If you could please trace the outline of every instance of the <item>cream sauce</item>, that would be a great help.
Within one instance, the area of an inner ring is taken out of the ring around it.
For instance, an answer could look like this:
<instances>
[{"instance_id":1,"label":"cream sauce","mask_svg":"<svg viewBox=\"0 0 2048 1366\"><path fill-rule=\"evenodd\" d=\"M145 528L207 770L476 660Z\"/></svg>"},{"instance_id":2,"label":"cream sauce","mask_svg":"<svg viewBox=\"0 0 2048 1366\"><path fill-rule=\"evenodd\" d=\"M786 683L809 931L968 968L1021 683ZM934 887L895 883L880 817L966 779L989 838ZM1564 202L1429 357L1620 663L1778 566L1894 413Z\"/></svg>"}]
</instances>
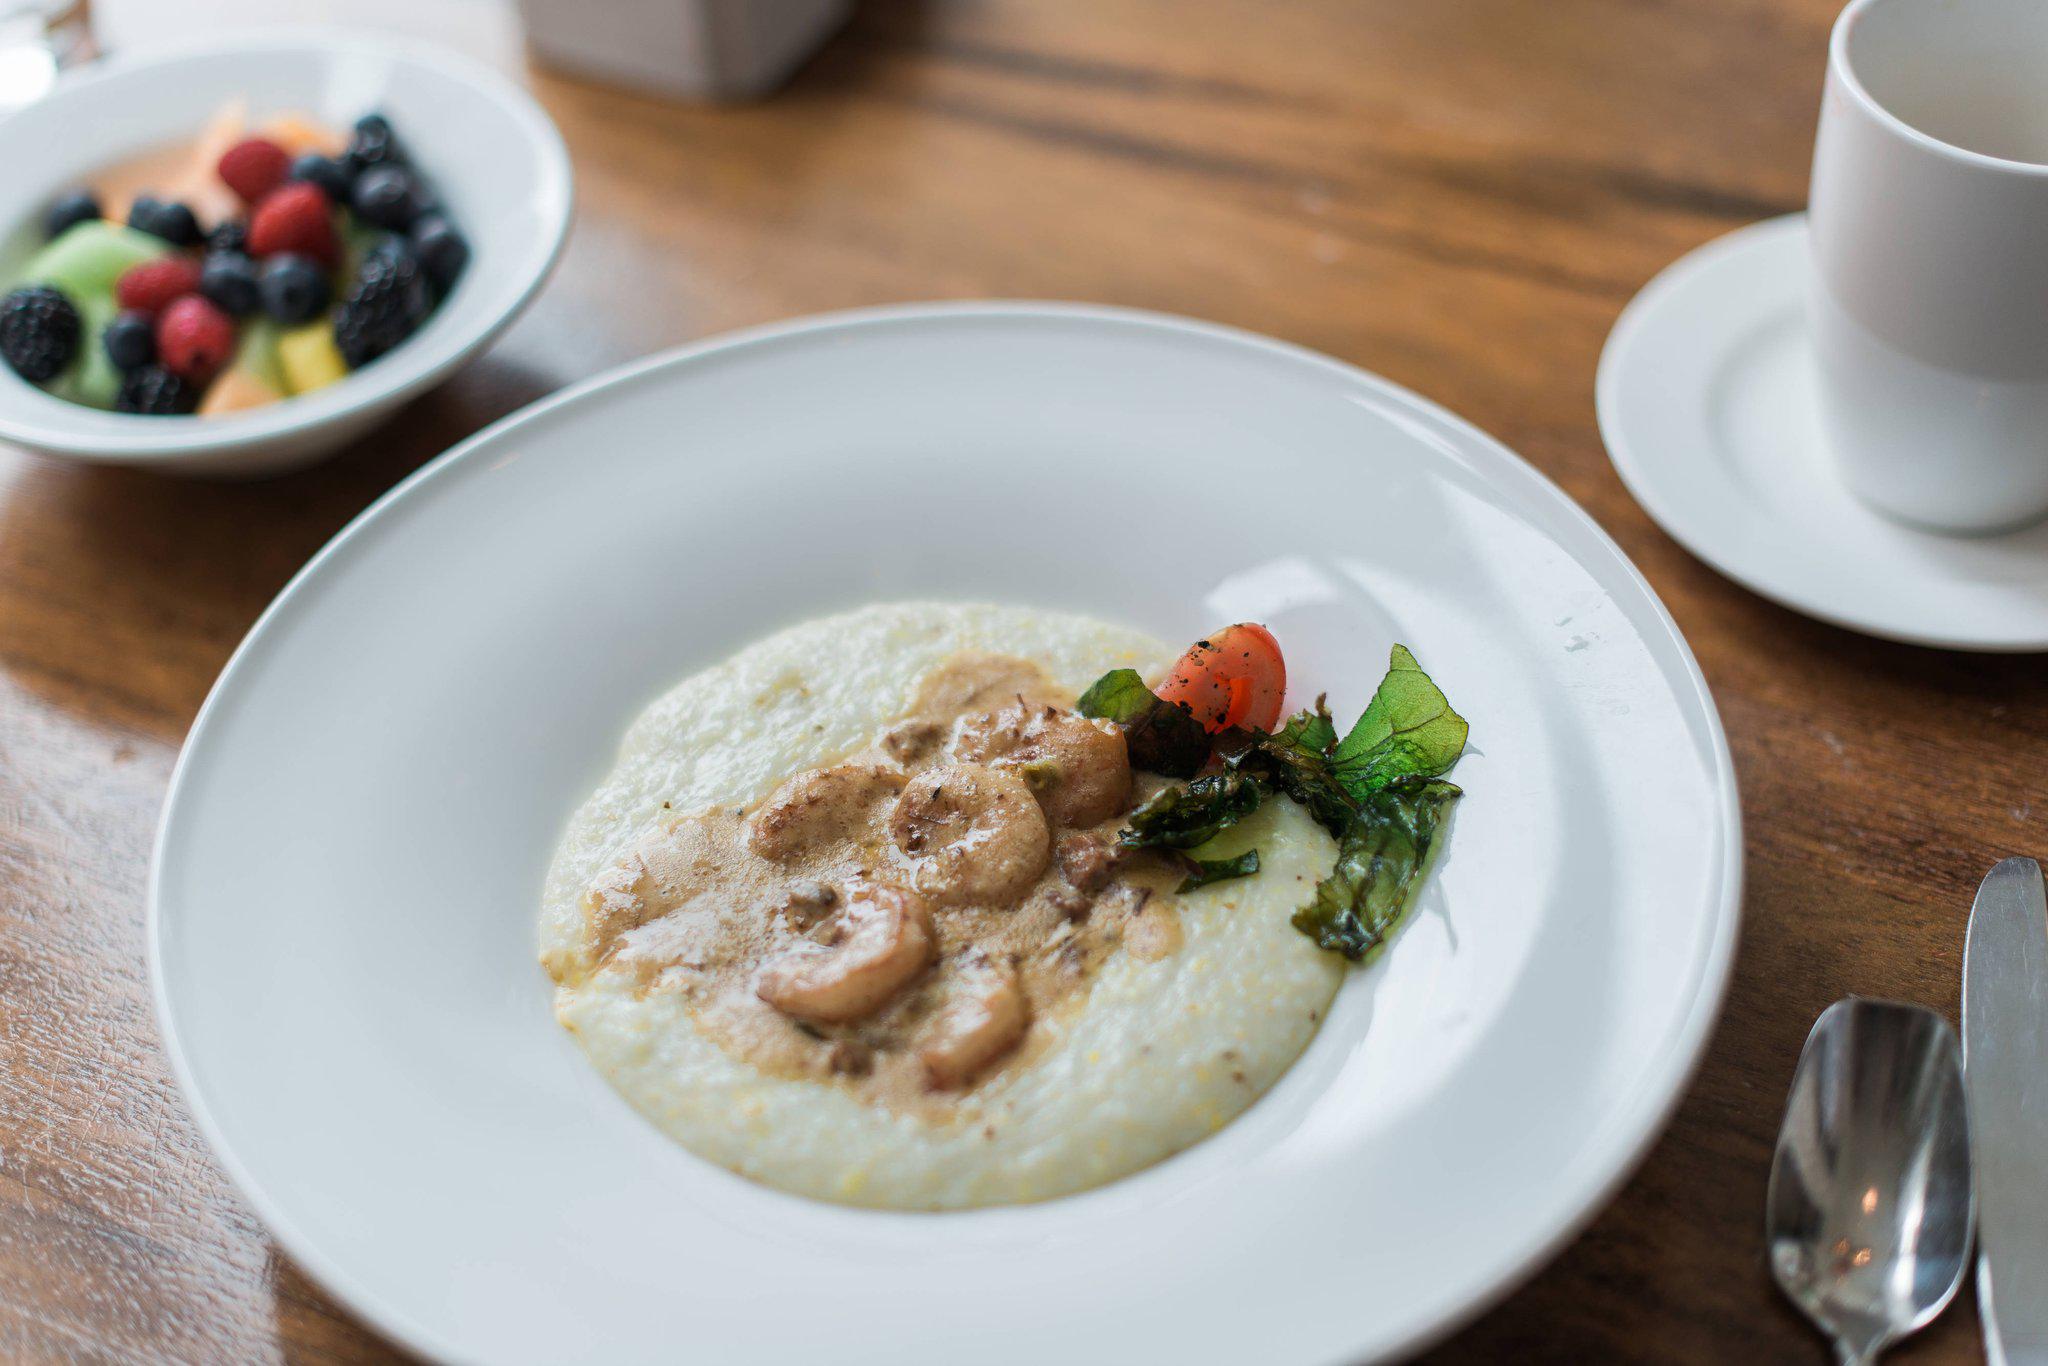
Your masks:
<instances>
[{"instance_id":1,"label":"cream sauce","mask_svg":"<svg viewBox=\"0 0 2048 1366\"><path fill-rule=\"evenodd\" d=\"M1158 858L1115 850L1113 836L1137 794L1120 733L1063 709L1055 683L1031 660L969 651L948 658L921 681L908 712L855 755L793 777L754 808L720 807L673 817L584 890L583 976L609 964L631 970L642 991L680 992L699 1028L731 1054L769 1075L814 1079L844 1088L863 1103L931 1118L945 1118L962 1091L1010 1067L1027 1066L1052 1023L1076 1009L1104 960L1124 947L1145 962L1176 952L1182 937L1167 891L1180 875ZM814 992L832 954L861 959L860 978L829 999Z\"/></svg>"}]
</instances>

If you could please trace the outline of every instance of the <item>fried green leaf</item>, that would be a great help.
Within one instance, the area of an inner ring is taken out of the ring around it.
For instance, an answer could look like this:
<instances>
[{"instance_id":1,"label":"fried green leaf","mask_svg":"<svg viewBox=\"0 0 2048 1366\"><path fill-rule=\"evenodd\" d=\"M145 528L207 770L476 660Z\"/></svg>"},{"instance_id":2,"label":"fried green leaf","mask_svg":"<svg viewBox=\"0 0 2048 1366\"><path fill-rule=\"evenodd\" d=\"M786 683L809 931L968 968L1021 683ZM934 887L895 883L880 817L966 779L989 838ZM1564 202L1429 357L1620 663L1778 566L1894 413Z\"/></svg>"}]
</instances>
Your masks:
<instances>
[{"instance_id":1,"label":"fried green leaf","mask_svg":"<svg viewBox=\"0 0 2048 1366\"><path fill-rule=\"evenodd\" d=\"M1189 870L1188 874L1176 889L1176 894L1184 895L1198 888L1217 882L1255 874L1259 871L1260 863L1258 850L1250 849L1232 858L1204 859L1186 856L1185 863Z\"/></svg>"},{"instance_id":2,"label":"fried green leaf","mask_svg":"<svg viewBox=\"0 0 2048 1366\"><path fill-rule=\"evenodd\" d=\"M1334 775L1327 752L1336 741L1334 726L1322 698L1313 709L1302 710L1274 735L1238 728L1218 738L1216 751L1226 768L1256 778L1265 788L1288 796L1305 807L1314 819L1335 837L1340 837L1354 815L1353 800Z\"/></svg>"},{"instance_id":3,"label":"fried green leaf","mask_svg":"<svg viewBox=\"0 0 2048 1366\"><path fill-rule=\"evenodd\" d=\"M1324 696L1319 696L1313 708L1300 711L1270 738L1270 743L1277 747L1304 755L1326 756L1337 742L1335 727Z\"/></svg>"},{"instance_id":4,"label":"fried green leaf","mask_svg":"<svg viewBox=\"0 0 2048 1366\"><path fill-rule=\"evenodd\" d=\"M1258 808L1265 795L1256 780L1242 773L1228 770L1205 776L1183 786L1164 788L1135 809L1126 828L1119 832L1118 843L1126 848L1165 848L1187 850L1204 843Z\"/></svg>"},{"instance_id":5,"label":"fried green leaf","mask_svg":"<svg viewBox=\"0 0 2048 1366\"><path fill-rule=\"evenodd\" d=\"M1112 721L1123 728L1132 767L1169 777L1190 778L1200 771L1208 758L1213 740L1185 704L1166 702L1155 695L1135 670L1121 668L1104 675L1078 698L1076 708L1082 716Z\"/></svg>"},{"instance_id":6,"label":"fried green leaf","mask_svg":"<svg viewBox=\"0 0 2048 1366\"><path fill-rule=\"evenodd\" d=\"M1385 786L1405 779L1434 778L1449 770L1463 751L1469 731L1468 723L1451 708L1446 698L1403 645L1392 647L1389 670L1363 714L1333 752L1331 765L1337 778L1354 799L1362 801Z\"/></svg>"},{"instance_id":7,"label":"fried green leaf","mask_svg":"<svg viewBox=\"0 0 2048 1366\"><path fill-rule=\"evenodd\" d=\"M1411 908L1414 892L1426 871L1442 820L1461 793L1455 785L1440 780L1409 778L1388 782L1359 803L1358 815L1341 838L1333 874L1317 884L1313 900L1294 914L1292 925L1324 947L1358 963L1376 957Z\"/></svg>"},{"instance_id":8,"label":"fried green leaf","mask_svg":"<svg viewBox=\"0 0 2048 1366\"><path fill-rule=\"evenodd\" d=\"M1075 708L1082 716L1107 720L1128 726L1143 717L1159 700L1135 670L1126 668L1114 670L1102 676L1079 697Z\"/></svg>"}]
</instances>

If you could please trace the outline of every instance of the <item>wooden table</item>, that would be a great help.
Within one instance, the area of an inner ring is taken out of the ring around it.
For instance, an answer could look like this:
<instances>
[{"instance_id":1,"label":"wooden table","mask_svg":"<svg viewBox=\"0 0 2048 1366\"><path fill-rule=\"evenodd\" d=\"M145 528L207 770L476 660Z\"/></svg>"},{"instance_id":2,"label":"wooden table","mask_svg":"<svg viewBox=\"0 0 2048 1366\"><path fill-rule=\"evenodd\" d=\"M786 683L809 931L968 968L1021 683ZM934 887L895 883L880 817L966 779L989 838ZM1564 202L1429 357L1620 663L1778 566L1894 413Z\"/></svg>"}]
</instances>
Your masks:
<instances>
[{"instance_id":1,"label":"wooden table","mask_svg":"<svg viewBox=\"0 0 2048 1366\"><path fill-rule=\"evenodd\" d=\"M1850 990L1956 1008L1964 920L1975 879L1997 856L2048 846L2032 780L2048 759L2048 678L2035 660L1968 657L1876 643L1787 614L1725 581L1674 546L1630 500L1607 462L1593 421L1594 362L1617 311L1658 268L1707 237L1802 205L1831 0L891 0L875 4L779 98L750 108L690 109L536 76L576 158L581 204L575 238L553 286L486 359L331 465L277 482L221 486L59 465L0 450L0 1358L380 1361L389 1351L284 1261L194 1133L159 1050L144 963L144 887L151 835L173 757L213 677L261 608L304 560L374 496L453 441L534 398L619 361L735 326L841 306L940 296L1045 296L1171 309L1278 335L1377 370L1472 418L1557 478L1635 557L1691 639L1724 713L1743 788L1750 890L1734 985L1707 1060L1671 1128L1619 1197L1550 1268L1436 1352L1439 1360L1822 1361L1822 1349L1770 1286L1758 1231L1770 1144L1802 1036L1821 1007ZM1968 1297L1904 1355L1926 1361L1978 1359ZM477 0L416 0L406 8L465 23Z\"/></svg>"}]
</instances>

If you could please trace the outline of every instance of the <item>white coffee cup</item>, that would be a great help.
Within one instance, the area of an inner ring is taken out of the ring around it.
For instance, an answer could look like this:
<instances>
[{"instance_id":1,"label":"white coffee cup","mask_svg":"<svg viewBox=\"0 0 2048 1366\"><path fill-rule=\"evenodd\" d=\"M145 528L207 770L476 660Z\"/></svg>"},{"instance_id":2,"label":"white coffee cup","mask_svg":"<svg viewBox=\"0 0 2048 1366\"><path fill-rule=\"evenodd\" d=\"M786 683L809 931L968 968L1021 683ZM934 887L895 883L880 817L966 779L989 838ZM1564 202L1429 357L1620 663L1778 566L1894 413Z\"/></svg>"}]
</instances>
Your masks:
<instances>
[{"instance_id":1,"label":"white coffee cup","mask_svg":"<svg viewBox=\"0 0 2048 1366\"><path fill-rule=\"evenodd\" d=\"M1825 434L1846 483L1869 504L1902 519L1951 531L1990 531L2048 515L2048 0L1852 0L1835 23L1813 167L1809 212L1814 269L1809 304Z\"/></svg>"}]
</instances>

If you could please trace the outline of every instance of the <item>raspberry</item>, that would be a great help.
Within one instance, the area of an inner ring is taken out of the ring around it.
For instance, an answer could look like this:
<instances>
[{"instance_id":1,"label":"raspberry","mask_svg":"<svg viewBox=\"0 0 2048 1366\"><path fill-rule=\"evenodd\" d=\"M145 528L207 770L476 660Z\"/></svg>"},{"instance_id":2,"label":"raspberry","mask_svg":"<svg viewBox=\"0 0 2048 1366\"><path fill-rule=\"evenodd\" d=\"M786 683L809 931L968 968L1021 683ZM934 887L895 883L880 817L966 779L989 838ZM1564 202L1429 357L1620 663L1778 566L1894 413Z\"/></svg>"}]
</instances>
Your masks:
<instances>
[{"instance_id":1,"label":"raspberry","mask_svg":"<svg viewBox=\"0 0 2048 1366\"><path fill-rule=\"evenodd\" d=\"M197 262L180 256L167 256L132 266L120 276L115 287L116 300L122 309L156 315L175 300L200 288L201 268Z\"/></svg>"},{"instance_id":2,"label":"raspberry","mask_svg":"<svg viewBox=\"0 0 2048 1366\"><path fill-rule=\"evenodd\" d=\"M249 252L259 258L287 251L307 256L331 268L339 261L340 244L334 227L331 204L324 192L308 181L292 181L267 194L251 213L247 237Z\"/></svg>"},{"instance_id":3,"label":"raspberry","mask_svg":"<svg viewBox=\"0 0 2048 1366\"><path fill-rule=\"evenodd\" d=\"M246 203L254 204L282 184L291 165L291 155L273 141L258 137L246 139L229 148L218 161L217 170L220 179Z\"/></svg>"},{"instance_id":4,"label":"raspberry","mask_svg":"<svg viewBox=\"0 0 2048 1366\"><path fill-rule=\"evenodd\" d=\"M194 386L202 386L227 364L235 351L236 335L233 323L215 304L198 295L179 298L159 317L156 336L158 354L163 367Z\"/></svg>"}]
</instances>

